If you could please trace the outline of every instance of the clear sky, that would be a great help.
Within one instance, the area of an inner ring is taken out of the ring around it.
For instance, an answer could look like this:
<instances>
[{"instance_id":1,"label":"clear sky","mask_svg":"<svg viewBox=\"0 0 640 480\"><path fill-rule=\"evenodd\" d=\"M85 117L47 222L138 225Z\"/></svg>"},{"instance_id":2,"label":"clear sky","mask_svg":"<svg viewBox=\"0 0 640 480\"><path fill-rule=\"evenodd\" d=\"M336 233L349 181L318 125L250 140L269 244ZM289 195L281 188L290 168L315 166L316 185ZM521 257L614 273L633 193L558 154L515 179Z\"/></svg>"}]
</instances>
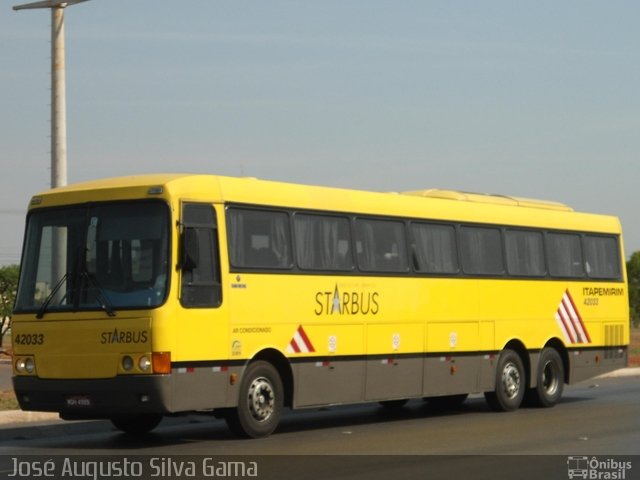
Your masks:
<instances>
[{"instance_id":1,"label":"clear sky","mask_svg":"<svg viewBox=\"0 0 640 480\"><path fill-rule=\"evenodd\" d=\"M93 0L66 9L68 153L70 183L99 177L158 172L214 173L372 190L397 191L435 187L547 199L565 202L578 210L619 215L625 228L626 256L640 249L638 206L640 202L640 1L505 1L355 0L289 1L197 0ZM22 218L31 194L49 187L50 14L47 10L11 11L14 2L3 0L0 14L0 264L18 263L24 224Z\"/></svg>"}]
</instances>

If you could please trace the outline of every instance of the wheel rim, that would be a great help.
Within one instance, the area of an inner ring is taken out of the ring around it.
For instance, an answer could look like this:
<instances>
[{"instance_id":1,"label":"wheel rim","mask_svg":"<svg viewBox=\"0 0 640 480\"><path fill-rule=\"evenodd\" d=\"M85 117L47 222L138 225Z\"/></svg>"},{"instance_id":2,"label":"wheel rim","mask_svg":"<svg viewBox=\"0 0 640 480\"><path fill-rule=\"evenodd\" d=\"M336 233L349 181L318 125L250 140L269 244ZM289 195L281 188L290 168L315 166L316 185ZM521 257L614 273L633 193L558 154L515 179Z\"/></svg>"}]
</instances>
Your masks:
<instances>
[{"instance_id":1,"label":"wheel rim","mask_svg":"<svg viewBox=\"0 0 640 480\"><path fill-rule=\"evenodd\" d=\"M510 399L516 398L520 390L521 381L521 377L520 372L517 366L513 363L508 363L503 370L502 379L502 383L503 389L507 397Z\"/></svg>"},{"instance_id":2,"label":"wheel rim","mask_svg":"<svg viewBox=\"0 0 640 480\"><path fill-rule=\"evenodd\" d=\"M553 362L549 361L545 363L542 374L542 385L544 390L547 395L552 396L557 392L559 385L559 377L558 372Z\"/></svg>"},{"instance_id":3,"label":"wheel rim","mask_svg":"<svg viewBox=\"0 0 640 480\"><path fill-rule=\"evenodd\" d=\"M273 415L275 408L275 395L273 387L271 383L267 378L261 377L254 379L249 388L248 395L248 404L249 410L254 419L260 422L266 421Z\"/></svg>"}]
</instances>

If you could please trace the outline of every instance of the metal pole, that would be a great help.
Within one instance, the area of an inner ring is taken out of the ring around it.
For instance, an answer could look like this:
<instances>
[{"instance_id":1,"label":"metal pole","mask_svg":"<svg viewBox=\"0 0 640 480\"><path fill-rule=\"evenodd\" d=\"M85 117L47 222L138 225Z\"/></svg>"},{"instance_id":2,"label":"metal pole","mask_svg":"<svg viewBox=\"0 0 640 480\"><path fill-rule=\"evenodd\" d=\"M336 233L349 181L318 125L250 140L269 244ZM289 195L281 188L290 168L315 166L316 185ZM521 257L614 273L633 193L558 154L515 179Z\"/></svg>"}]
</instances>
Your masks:
<instances>
[{"instance_id":1,"label":"metal pole","mask_svg":"<svg viewBox=\"0 0 640 480\"><path fill-rule=\"evenodd\" d=\"M14 6L13 10L36 9L47 8L51 9L51 188L62 187L67 184L67 151L66 128L66 98L65 75L65 44L64 21L64 7L84 2L89 0L43 0L30 3Z\"/></svg>"},{"instance_id":2,"label":"metal pole","mask_svg":"<svg viewBox=\"0 0 640 480\"><path fill-rule=\"evenodd\" d=\"M66 98L64 8L88 0L44 0L12 7L14 10L51 8L51 188L61 187L67 185L67 151L66 128ZM66 228L59 227L52 230L51 275L50 284L51 288L59 282L67 271L67 260L68 237ZM53 300L57 303L61 302L64 297L64 288L58 292L58 298Z\"/></svg>"},{"instance_id":3,"label":"metal pole","mask_svg":"<svg viewBox=\"0 0 640 480\"><path fill-rule=\"evenodd\" d=\"M67 155L66 132L66 92L65 69L65 43L64 20L64 6L51 7L51 43L52 47L51 54L51 80L52 84L51 101L51 188L67 185Z\"/></svg>"},{"instance_id":4,"label":"metal pole","mask_svg":"<svg viewBox=\"0 0 640 480\"><path fill-rule=\"evenodd\" d=\"M66 112L65 51L64 12L64 6L51 7L51 188L62 187L67 184ZM57 284L67 270L67 230L62 228L57 228L53 230L52 245L52 270L51 285ZM65 292L63 287L58 294L58 298L54 299L57 303L61 301Z\"/></svg>"}]
</instances>

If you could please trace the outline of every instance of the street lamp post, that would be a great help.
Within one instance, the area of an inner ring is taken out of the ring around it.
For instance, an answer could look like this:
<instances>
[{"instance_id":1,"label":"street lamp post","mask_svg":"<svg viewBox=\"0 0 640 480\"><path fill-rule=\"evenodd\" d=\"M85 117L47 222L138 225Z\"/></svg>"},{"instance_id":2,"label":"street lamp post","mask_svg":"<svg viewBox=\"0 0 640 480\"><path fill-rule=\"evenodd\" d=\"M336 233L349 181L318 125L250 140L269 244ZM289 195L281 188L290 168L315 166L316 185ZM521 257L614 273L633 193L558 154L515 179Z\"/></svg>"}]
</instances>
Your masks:
<instances>
[{"instance_id":1,"label":"street lamp post","mask_svg":"<svg viewBox=\"0 0 640 480\"><path fill-rule=\"evenodd\" d=\"M47 0L32 3L14 6L14 10L50 8L51 12L51 169L51 187L55 188L67 185L67 153L66 130L66 103L64 9L68 6L83 2L88 0ZM67 270L67 231L63 228L55 228L53 232L52 245L50 286L58 284ZM56 300L61 302L64 297L63 289L61 289Z\"/></svg>"},{"instance_id":2,"label":"street lamp post","mask_svg":"<svg viewBox=\"0 0 640 480\"><path fill-rule=\"evenodd\" d=\"M51 124L51 188L67 185L67 153L66 130L66 103L65 56L64 7L84 2L89 0L49 0L14 6L14 10L50 8L51 12Z\"/></svg>"}]
</instances>

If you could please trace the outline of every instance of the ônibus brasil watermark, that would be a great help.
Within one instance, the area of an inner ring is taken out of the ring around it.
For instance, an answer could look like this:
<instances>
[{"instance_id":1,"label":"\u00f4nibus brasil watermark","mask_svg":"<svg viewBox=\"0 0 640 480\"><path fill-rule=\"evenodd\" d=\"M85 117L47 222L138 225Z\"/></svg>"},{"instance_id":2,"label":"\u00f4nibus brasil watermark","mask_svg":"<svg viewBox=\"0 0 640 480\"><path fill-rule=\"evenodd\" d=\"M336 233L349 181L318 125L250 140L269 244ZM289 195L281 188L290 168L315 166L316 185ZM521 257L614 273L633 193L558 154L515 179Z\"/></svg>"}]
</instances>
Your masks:
<instances>
[{"instance_id":1,"label":"\u00f4nibus brasil watermark","mask_svg":"<svg viewBox=\"0 0 640 480\"><path fill-rule=\"evenodd\" d=\"M628 471L632 469L632 461L620 460L612 458L601 459L595 456L569 456L567 460L568 476L570 480L577 478L588 480L626 480Z\"/></svg>"}]
</instances>

